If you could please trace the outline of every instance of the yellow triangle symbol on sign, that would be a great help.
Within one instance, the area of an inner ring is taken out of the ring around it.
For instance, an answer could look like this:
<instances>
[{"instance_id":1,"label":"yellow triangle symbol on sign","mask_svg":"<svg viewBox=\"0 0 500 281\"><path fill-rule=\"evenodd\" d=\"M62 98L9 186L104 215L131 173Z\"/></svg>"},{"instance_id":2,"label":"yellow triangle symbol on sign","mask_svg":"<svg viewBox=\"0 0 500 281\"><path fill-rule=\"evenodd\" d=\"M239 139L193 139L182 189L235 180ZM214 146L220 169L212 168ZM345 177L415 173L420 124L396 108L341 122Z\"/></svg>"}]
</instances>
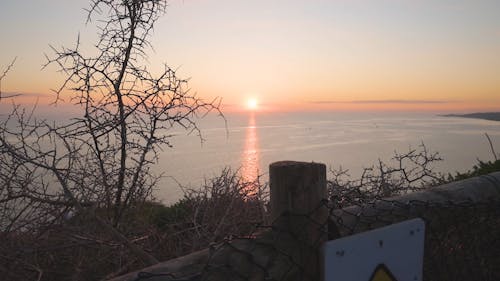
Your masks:
<instances>
[{"instance_id":1,"label":"yellow triangle symbol on sign","mask_svg":"<svg viewBox=\"0 0 500 281\"><path fill-rule=\"evenodd\" d=\"M398 281L384 264L381 264L377 266L370 279L368 280L371 281Z\"/></svg>"}]
</instances>

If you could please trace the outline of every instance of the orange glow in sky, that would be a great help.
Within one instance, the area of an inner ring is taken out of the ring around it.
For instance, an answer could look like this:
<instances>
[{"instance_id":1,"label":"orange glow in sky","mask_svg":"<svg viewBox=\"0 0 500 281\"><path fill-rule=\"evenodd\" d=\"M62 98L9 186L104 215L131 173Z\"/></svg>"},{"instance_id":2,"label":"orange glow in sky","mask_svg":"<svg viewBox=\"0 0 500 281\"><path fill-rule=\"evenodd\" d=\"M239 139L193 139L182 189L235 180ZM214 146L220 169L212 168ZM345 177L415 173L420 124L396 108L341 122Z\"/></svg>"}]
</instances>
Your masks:
<instances>
[{"instance_id":1,"label":"orange glow in sky","mask_svg":"<svg viewBox=\"0 0 500 281\"><path fill-rule=\"evenodd\" d=\"M210 100L220 96L224 102L224 109L229 111L320 110L411 110L466 111L500 110L500 6L500 1L476 0L437 1L433 0L409 1L383 1L361 0L357 1L259 0L221 0L189 1L171 0L165 15L157 22L151 41L155 50L144 63L154 73L163 70L163 62L174 68L181 77L190 78L190 87L199 96ZM31 98L38 94L49 94L51 89L58 88L65 77L54 66L40 72L40 66L45 63L44 54L52 55L48 45L73 47L80 33L81 49L91 55L96 39L94 22L85 26L86 15L82 8L89 8L89 0L58 1L18 0L3 0L0 9L0 26L10 27L0 29L0 38L4 38L0 55L0 72L16 55L18 60L9 74L2 82L2 92L28 93ZM259 93L259 100L245 102L248 92Z\"/></svg>"}]
</instances>

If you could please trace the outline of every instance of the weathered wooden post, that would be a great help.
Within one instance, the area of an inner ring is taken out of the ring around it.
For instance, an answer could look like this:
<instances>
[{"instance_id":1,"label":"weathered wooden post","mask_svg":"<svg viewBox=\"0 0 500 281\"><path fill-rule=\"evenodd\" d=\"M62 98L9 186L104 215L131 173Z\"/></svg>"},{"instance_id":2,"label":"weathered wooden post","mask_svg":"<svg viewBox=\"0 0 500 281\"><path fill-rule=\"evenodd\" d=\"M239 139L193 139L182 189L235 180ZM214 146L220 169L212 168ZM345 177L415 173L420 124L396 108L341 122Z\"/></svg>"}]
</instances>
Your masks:
<instances>
[{"instance_id":1,"label":"weathered wooden post","mask_svg":"<svg viewBox=\"0 0 500 281\"><path fill-rule=\"evenodd\" d=\"M283 161L270 164L270 193L271 217L274 222L274 226L284 231L288 231L298 242L294 247L298 247L297 259L305 272L302 280L312 279L319 280L321 273L320 247L327 239L327 230L328 208L323 204L323 200L327 198L326 183L326 165L319 163L310 163L290 161Z\"/></svg>"}]
</instances>

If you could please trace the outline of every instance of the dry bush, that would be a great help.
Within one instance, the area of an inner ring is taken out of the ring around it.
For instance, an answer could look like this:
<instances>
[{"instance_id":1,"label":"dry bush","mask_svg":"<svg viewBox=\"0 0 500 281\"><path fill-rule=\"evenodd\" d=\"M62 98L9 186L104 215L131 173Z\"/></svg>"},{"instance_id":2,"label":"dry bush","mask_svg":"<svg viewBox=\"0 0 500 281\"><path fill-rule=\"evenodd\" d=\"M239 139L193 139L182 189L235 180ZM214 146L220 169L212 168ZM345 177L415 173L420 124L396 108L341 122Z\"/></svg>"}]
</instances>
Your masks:
<instances>
[{"instance_id":1,"label":"dry bush","mask_svg":"<svg viewBox=\"0 0 500 281\"><path fill-rule=\"evenodd\" d=\"M256 227L267 219L266 205L268 201L267 187L258 180L248 183L236 172L225 168L219 176L207 180L199 189L185 189L185 197L170 207L150 201L130 206L123 215L124 223L120 229L122 233L126 233L129 240L160 260L167 260L209 247L213 243L218 243L231 236L242 237L255 233ZM69 211L52 220L50 224L27 231L0 232L0 270L3 280L97 280L118 275L145 267L146 263L132 251L96 222L94 216L88 213L69 212L70 208L65 208ZM96 208L95 213L100 216L107 211L105 208Z\"/></svg>"},{"instance_id":2,"label":"dry bush","mask_svg":"<svg viewBox=\"0 0 500 281\"><path fill-rule=\"evenodd\" d=\"M184 198L174 205L167 208L160 208L154 215L153 220L159 231L158 244L155 248L167 258L182 255L208 247L212 243L217 243L230 236L240 237L249 235L255 231L256 226L263 223L268 217L266 210L268 199L268 194L266 186L260 183L259 179L250 182L243 179L238 173L226 168L219 176L209 179L198 189L185 189Z\"/></svg>"},{"instance_id":3,"label":"dry bush","mask_svg":"<svg viewBox=\"0 0 500 281\"><path fill-rule=\"evenodd\" d=\"M401 154L396 152L393 158L393 163L388 164L380 160L376 165L363 169L361 176L357 179L352 179L347 170L341 168L337 169L331 169L331 175L328 181L328 186L329 200L339 208L374 200L399 195L424 189L444 182L445 178L443 174L436 172L434 164L442 160L438 152L430 152L422 142L417 149L409 148L408 152Z\"/></svg>"},{"instance_id":4,"label":"dry bush","mask_svg":"<svg viewBox=\"0 0 500 281\"><path fill-rule=\"evenodd\" d=\"M47 65L56 65L67 78L55 92L56 103L65 98L82 112L77 118L57 122L37 118L36 111L15 105L10 113L3 115L0 121L0 237L1 269L7 279L35 279L45 280L64 279L97 279L88 276L97 276L127 267L124 260L141 264L153 264L159 261L147 250L150 227L131 215L131 209L142 210L160 176L153 173L151 168L157 161L160 150L171 147L171 129L179 128L201 136L196 121L211 111L219 112L219 99L208 101L199 98L188 89L187 80L178 77L175 70L166 65L159 73L152 73L142 64L147 60L152 29L157 19L165 13L167 0L91 0L87 21L97 23L98 39L89 55L80 46L80 37L74 47L53 48L54 55L47 56ZM13 61L0 76L0 83L12 66ZM15 98L12 94L0 98Z\"/></svg>"}]
</instances>

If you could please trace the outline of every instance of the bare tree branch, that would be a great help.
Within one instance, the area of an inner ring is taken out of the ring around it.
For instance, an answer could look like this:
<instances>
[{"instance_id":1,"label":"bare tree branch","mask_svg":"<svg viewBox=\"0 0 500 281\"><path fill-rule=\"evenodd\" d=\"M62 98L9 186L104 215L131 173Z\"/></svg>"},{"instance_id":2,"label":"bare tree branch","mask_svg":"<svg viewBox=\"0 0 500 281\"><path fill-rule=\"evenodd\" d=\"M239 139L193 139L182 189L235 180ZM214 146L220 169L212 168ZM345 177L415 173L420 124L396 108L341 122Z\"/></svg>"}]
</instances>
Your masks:
<instances>
[{"instance_id":1,"label":"bare tree branch","mask_svg":"<svg viewBox=\"0 0 500 281\"><path fill-rule=\"evenodd\" d=\"M332 177L328 182L328 187L330 195L330 199L341 207L387 197L398 195L423 189L428 187L445 181L445 176L435 171L433 164L443 160L437 152L429 152L424 143L421 143L418 149L409 148L408 152L402 154L395 152L393 159L394 163L390 165L380 160L376 166L364 168L360 177L353 180L345 169L340 168L331 170ZM354 197L356 201L351 201Z\"/></svg>"},{"instance_id":2,"label":"bare tree branch","mask_svg":"<svg viewBox=\"0 0 500 281\"><path fill-rule=\"evenodd\" d=\"M156 259L133 242L132 233L124 221L133 208L152 198L152 192L161 177L152 173L152 166L158 161L159 151L166 147L171 147L170 139L172 135L169 131L175 128L185 129L187 133L196 133L202 140L200 130L197 124L198 119L210 112L220 113L220 99L205 101L189 91L186 79L179 78L175 70L166 65L160 73L152 73L143 64L151 47L150 38L156 20L165 13L167 0L92 0L87 15L87 24L96 22L99 32L93 55L86 55L80 47L80 35L73 47L51 48L54 55L46 55L48 65L56 65L66 78L55 91L55 103L68 99L81 110L81 115L67 122L39 120L34 113L17 106L0 124L0 205L0 232L16 233L26 231L38 231L66 223L65 218L88 216L106 233L121 244L146 264L156 263ZM3 78L12 66L14 61L0 77Z\"/></svg>"},{"instance_id":3,"label":"bare tree branch","mask_svg":"<svg viewBox=\"0 0 500 281\"><path fill-rule=\"evenodd\" d=\"M11 98L21 95L19 94L11 94L3 96L2 95L2 81L7 75L11 69L14 65L17 59L17 57L15 57L11 62L5 69L0 76L0 100L1 102L2 98Z\"/></svg>"},{"instance_id":4,"label":"bare tree branch","mask_svg":"<svg viewBox=\"0 0 500 281\"><path fill-rule=\"evenodd\" d=\"M489 135L486 132L485 135L489 143L490 148L496 162L497 161L498 161L497 155L495 151L491 140Z\"/></svg>"}]
</instances>

